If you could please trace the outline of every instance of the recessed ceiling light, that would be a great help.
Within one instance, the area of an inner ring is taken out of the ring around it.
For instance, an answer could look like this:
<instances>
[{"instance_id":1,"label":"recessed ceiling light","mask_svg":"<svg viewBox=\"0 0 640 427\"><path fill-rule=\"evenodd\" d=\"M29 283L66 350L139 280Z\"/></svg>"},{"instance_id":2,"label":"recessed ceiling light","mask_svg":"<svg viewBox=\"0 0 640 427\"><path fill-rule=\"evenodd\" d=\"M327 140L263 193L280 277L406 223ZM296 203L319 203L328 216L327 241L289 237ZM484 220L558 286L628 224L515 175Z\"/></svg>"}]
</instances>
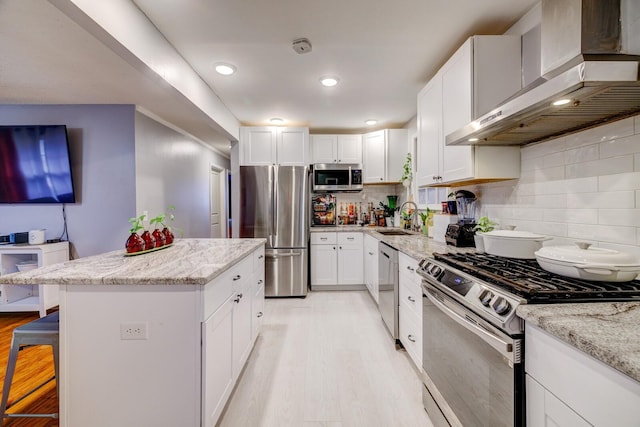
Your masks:
<instances>
[{"instance_id":1,"label":"recessed ceiling light","mask_svg":"<svg viewBox=\"0 0 640 427\"><path fill-rule=\"evenodd\" d=\"M271 118L270 121L271 124L276 125L281 125L285 123L284 119L280 118Z\"/></svg>"},{"instance_id":2,"label":"recessed ceiling light","mask_svg":"<svg viewBox=\"0 0 640 427\"><path fill-rule=\"evenodd\" d=\"M222 75L231 75L235 73L236 69L236 67L231 64L225 63L219 63L215 64L215 71Z\"/></svg>"},{"instance_id":3,"label":"recessed ceiling light","mask_svg":"<svg viewBox=\"0 0 640 427\"><path fill-rule=\"evenodd\" d=\"M330 76L325 76L327 77L322 77L320 80L321 84L326 87L332 87L337 85L339 81L340 80L336 77Z\"/></svg>"},{"instance_id":4,"label":"recessed ceiling light","mask_svg":"<svg viewBox=\"0 0 640 427\"><path fill-rule=\"evenodd\" d=\"M566 98L564 99L557 100L552 103L553 106L560 106L565 105L571 102L571 99Z\"/></svg>"},{"instance_id":5,"label":"recessed ceiling light","mask_svg":"<svg viewBox=\"0 0 640 427\"><path fill-rule=\"evenodd\" d=\"M480 139L476 138L470 138L469 137L468 142L476 142Z\"/></svg>"},{"instance_id":6,"label":"recessed ceiling light","mask_svg":"<svg viewBox=\"0 0 640 427\"><path fill-rule=\"evenodd\" d=\"M371 126L377 124L377 120L371 119L365 121L365 124Z\"/></svg>"}]
</instances>

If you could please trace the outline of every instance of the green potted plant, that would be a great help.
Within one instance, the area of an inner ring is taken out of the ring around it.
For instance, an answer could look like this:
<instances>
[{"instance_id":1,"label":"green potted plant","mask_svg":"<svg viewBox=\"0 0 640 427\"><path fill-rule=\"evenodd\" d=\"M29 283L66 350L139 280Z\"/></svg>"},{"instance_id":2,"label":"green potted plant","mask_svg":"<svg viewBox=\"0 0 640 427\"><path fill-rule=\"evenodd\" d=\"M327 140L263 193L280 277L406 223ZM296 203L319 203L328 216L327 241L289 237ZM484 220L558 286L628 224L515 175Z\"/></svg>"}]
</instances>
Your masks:
<instances>
[{"instance_id":1,"label":"green potted plant","mask_svg":"<svg viewBox=\"0 0 640 427\"><path fill-rule=\"evenodd\" d=\"M480 253L484 253L484 242L482 234L488 232L493 231L498 224L489 219L488 216L483 216L478 219L476 224L473 229L476 233L474 235L474 239L476 248L476 252Z\"/></svg>"},{"instance_id":2,"label":"green potted plant","mask_svg":"<svg viewBox=\"0 0 640 427\"><path fill-rule=\"evenodd\" d=\"M380 207L383 209L383 214L385 218L386 225L389 226L393 226L393 218L395 211L399 208L395 207L390 207L389 205L382 203L384 202L379 202Z\"/></svg>"},{"instance_id":3,"label":"green potted plant","mask_svg":"<svg viewBox=\"0 0 640 427\"><path fill-rule=\"evenodd\" d=\"M429 223L432 219L433 215L433 211L431 209L427 208L425 212L419 212L420 217L422 222L422 231L425 236L428 236L428 229Z\"/></svg>"},{"instance_id":4,"label":"green potted plant","mask_svg":"<svg viewBox=\"0 0 640 427\"><path fill-rule=\"evenodd\" d=\"M403 167L403 173L401 178L400 179L404 187L410 187L413 178L412 167L412 158L411 153L407 153L406 159L404 164Z\"/></svg>"}]
</instances>

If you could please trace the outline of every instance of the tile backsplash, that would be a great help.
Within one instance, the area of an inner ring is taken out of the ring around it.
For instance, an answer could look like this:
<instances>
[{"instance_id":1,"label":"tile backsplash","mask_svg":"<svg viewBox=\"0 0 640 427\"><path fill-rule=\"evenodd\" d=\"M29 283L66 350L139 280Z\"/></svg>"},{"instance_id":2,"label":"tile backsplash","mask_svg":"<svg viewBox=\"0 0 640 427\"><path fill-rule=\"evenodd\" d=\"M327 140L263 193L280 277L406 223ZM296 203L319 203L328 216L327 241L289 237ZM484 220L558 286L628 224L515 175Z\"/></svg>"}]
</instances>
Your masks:
<instances>
[{"instance_id":1,"label":"tile backsplash","mask_svg":"<svg viewBox=\"0 0 640 427\"><path fill-rule=\"evenodd\" d=\"M480 185L468 188L479 197L479 216L486 215L502 225L515 225L517 230L526 230L555 237L548 244L570 244L577 241L586 241L595 245L640 254L640 116L635 116L574 134L538 144L523 147L521 151L521 179Z\"/></svg>"}]
</instances>

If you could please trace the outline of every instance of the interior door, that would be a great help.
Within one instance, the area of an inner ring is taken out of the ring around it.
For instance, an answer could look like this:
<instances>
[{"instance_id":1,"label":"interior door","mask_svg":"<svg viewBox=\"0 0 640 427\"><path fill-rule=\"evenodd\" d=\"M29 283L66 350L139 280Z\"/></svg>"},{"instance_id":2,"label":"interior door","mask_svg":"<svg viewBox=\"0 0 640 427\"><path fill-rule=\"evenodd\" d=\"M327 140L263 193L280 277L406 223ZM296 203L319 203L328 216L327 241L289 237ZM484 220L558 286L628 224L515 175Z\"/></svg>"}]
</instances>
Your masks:
<instances>
[{"instance_id":1,"label":"interior door","mask_svg":"<svg viewBox=\"0 0 640 427\"><path fill-rule=\"evenodd\" d=\"M223 204L221 201L221 172L212 168L210 172L210 238L217 238L224 237L221 226L221 208Z\"/></svg>"}]
</instances>

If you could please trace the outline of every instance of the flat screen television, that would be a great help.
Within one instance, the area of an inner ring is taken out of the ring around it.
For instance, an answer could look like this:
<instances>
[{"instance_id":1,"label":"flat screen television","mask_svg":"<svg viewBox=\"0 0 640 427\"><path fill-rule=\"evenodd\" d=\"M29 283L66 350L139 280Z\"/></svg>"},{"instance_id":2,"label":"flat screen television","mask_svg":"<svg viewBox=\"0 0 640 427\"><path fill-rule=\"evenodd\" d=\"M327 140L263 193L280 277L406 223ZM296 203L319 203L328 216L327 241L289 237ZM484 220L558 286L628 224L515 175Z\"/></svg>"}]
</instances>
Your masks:
<instances>
[{"instance_id":1,"label":"flat screen television","mask_svg":"<svg viewBox=\"0 0 640 427\"><path fill-rule=\"evenodd\" d=\"M76 202L72 176L67 130L65 125L22 125L18 126L0 126L0 203L6 204L29 203L72 203Z\"/></svg>"}]
</instances>

